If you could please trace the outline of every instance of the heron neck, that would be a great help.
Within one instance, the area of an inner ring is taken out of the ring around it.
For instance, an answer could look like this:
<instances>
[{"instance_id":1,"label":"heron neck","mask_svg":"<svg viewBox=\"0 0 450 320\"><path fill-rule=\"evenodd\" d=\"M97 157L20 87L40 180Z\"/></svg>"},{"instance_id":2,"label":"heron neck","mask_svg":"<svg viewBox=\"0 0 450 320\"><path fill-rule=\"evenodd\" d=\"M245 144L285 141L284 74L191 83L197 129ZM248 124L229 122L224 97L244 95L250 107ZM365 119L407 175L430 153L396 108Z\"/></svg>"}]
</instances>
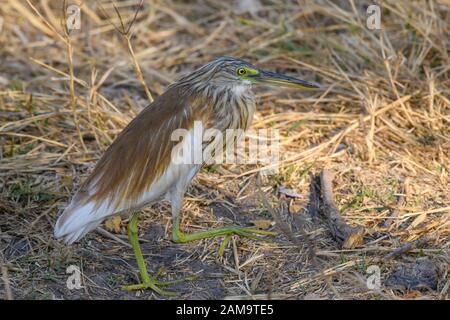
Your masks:
<instances>
[{"instance_id":1,"label":"heron neck","mask_svg":"<svg viewBox=\"0 0 450 320\"><path fill-rule=\"evenodd\" d=\"M250 87L234 86L223 87L218 90L211 90L209 93L209 101L212 101L211 105L217 122L217 126L223 129L242 129L246 130L251 124L251 123L255 109L255 100L253 92L250 89Z\"/></svg>"},{"instance_id":2,"label":"heron neck","mask_svg":"<svg viewBox=\"0 0 450 320\"><path fill-rule=\"evenodd\" d=\"M206 108L211 111L212 125L219 130L232 129L242 129L246 130L251 124L255 110L255 97L249 85L231 85L227 86L208 83L195 86L185 86L179 82L178 88L186 98L189 98L198 101L194 104L199 108Z\"/></svg>"}]
</instances>

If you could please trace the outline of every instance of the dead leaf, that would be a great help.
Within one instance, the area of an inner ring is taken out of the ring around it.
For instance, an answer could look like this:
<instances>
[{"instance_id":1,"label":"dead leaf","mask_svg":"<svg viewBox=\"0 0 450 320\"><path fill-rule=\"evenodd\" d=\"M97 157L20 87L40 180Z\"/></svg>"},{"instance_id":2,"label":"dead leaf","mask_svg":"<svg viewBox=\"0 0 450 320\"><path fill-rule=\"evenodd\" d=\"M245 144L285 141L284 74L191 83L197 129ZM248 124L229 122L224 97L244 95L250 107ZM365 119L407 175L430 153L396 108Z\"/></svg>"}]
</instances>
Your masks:
<instances>
[{"instance_id":1,"label":"dead leaf","mask_svg":"<svg viewBox=\"0 0 450 320\"><path fill-rule=\"evenodd\" d=\"M416 227L420 224L426 220L427 216L427 214L425 213L421 213L423 214L418 215L411 224L408 228L408 229L412 229Z\"/></svg>"},{"instance_id":2,"label":"dead leaf","mask_svg":"<svg viewBox=\"0 0 450 320\"><path fill-rule=\"evenodd\" d=\"M289 197L294 198L302 198L302 195L291 189L287 188L283 186L281 186L278 188L278 192L283 194Z\"/></svg>"},{"instance_id":3,"label":"dead leaf","mask_svg":"<svg viewBox=\"0 0 450 320\"><path fill-rule=\"evenodd\" d=\"M148 37L150 41L160 42L170 37L176 33L176 30L174 29L169 29L171 30L154 31L150 33Z\"/></svg>"},{"instance_id":4,"label":"dead leaf","mask_svg":"<svg viewBox=\"0 0 450 320\"><path fill-rule=\"evenodd\" d=\"M110 218L105 221L105 226L108 231L115 233L119 233L121 232L121 228L122 220L120 216L115 216L111 218Z\"/></svg>"},{"instance_id":5,"label":"dead leaf","mask_svg":"<svg viewBox=\"0 0 450 320\"><path fill-rule=\"evenodd\" d=\"M355 231L346 238L342 245L343 250L344 249L353 249L359 246L363 245L364 241L363 239L364 233L365 232L363 228L355 228Z\"/></svg>"},{"instance_id":6,"label":"dead leaf","mask_svg":"<svg viewBox=\"0 0 450 320\"><path fill-rule=\"evenodd\" d=\"M421 296L421 294L419 292L415 291L409 291L411 292L407 292L403 297L407 299L415 299Z\"/></svg>"},{"instance_id":7,"label":"dead leaf","mask_svg":"<svg viewBox=\"0 0 450 320\"><path fill-rule=\"evenodd\" d=\"M294 214L299 213L300 213L301 210L304 209L304 206L299 203L292 201L289 205L289 212Z\"/></svg>"},{"instance_id":8,"label":"dead leaf","mask_svg":"<svg viewBox=\"0 0 450 320\"><path fill-rule=\"evenodd\" d=\"M61 176L61 185L64 186L71 186L73 185L73 181L72 176L66 175L65 176Z\"/></svg>"},{"instance_id":9,"label":"dead leaf","mask_svg":"<svg viewBox=\"0 0 450 320\"><path fill-rule=\"evenodd\" d=\"M266 230L272 226L273 225L273 221L264 219L260 219L256 220L252 220L251 223L257 228L262 230Z\"/></svg>"}]
</instances>

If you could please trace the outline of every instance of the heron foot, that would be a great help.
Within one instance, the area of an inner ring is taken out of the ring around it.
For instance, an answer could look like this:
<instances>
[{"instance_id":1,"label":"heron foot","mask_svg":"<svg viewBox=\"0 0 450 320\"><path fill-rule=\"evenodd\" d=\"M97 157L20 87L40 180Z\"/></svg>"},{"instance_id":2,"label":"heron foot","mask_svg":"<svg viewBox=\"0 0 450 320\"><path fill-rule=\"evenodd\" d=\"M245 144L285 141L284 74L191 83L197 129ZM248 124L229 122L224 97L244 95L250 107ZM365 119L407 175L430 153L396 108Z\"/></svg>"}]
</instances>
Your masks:
<instances>
[{"instance_id":1,"label":"heron foot","mask_svg":"<svg viewBox=\"0 0 450 320\"><path fill-rule=\"evenodd\" d=\"M195 279L195 277L191 277L177 280L169 281L162 281L158 279L164 268L160 268L156 275L157 276L152 277L148 274L146 264L140 248L137 230L138 215L134 213L128 225L128 231L130 242L132 246L135 256L140 275L141 283L133 285L124 286L122 290L131 291L145 289L150 289L154 291L158 294L164 296L175 296L178 294L176 292L163 290L159 287L165 286L172 285L186 281Z\"/></svg>"},{"instance_id":2,"label":"heron foot","mask_svg":"<svg viewBox=\"0 0 450 320\"><path fill-rule=\"evenodd\" d=\"M141 274L144 279L142 283L131 285L123 286L122 289L126 291L133 291L137 290L150 289L163 296L175 296L178 294L173 291L166 291L161 289L160 287L168 286L173 285L187 281L191 281L196 279L197 277L193 276L176 280L166 281L159 280L158 278L160 274L163 270L161 267L160 269L154 278L148 275L146 277Z\"/></svg>"},{"instance_id":3,"label":"heron foot","mask_svg":"<svg viewBox=\"0 0 450 320\"><path fill-rule=\"evenodd\" d=\"M150 279L139 284L123 286L122 289L126 291L133 291L137 290L150 289L154 291L158 294L164 296L176 296L178 292L171 291L167 291L160 288L160 286L165 286L173 284L173 281L168 281L166 282L157 280L150 277L149 276Z\"/></svg>"}]
</instances>

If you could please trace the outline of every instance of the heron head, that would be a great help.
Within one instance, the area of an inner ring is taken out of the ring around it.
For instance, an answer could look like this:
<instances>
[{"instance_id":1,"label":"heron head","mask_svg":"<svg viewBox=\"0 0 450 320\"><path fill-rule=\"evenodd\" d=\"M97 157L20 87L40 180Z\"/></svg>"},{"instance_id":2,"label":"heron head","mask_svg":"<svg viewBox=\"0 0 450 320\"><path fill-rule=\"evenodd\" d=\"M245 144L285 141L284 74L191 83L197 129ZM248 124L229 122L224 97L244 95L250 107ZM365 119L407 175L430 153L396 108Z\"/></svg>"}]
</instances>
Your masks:
<instances>
[{"instance_id":1,"label":"heron head","mask_svg":"<svg viewBox=\"0 0 450 320\"><path fill-rule=\"evenodd\" d=\"M243 60L231 57L220 57L205 65L198 70L199 74L203 74L211 84L214 84L220 86L237 86L266 85L284 87L291 87L299 89L318 89L320 86L314 83L299 79L279 73L260 69L250 63Z\"/></svg>"},{"instance_id":2,"label":"heron head","mask_svg":"<svg viewBox=\"0 0 450 320\"><path fill-rule=\"evenodd\" d=\"M283 87L291 87L301 89L312 89L321 88L317 84L282 74L257 68L253 64L237 58L224 56L215 59L204 65L189 75L181 79L180 82L186 84L195 84L203 88L208 85L212 85L216 87L235 87L244 89L254 85L267 85Z\"/></svg>"}]
</instances>

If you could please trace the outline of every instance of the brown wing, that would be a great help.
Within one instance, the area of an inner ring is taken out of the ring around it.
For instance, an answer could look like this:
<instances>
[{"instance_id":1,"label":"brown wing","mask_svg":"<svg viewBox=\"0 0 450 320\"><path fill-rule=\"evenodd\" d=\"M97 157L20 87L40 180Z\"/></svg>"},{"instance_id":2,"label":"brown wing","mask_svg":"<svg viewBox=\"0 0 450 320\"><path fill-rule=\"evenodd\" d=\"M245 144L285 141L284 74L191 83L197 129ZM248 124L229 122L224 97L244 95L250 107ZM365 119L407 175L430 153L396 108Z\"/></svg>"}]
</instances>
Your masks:
<instances>
[{"instance_id":1,"label":"brown wing","mask_svg":"<svg viewBox=\"0 0 450 320\"><path fill-rule=\"evenodd\" d=\"M114 214L117 208L131 208L135 205L142 194L157 178L161 176L169 165L171 160L171 151L177 142L170 139L172 133L175 129L182 128L189 130L193 126L194 120L202 120L206 118L205 104L195 97L183 95L176 87L171 87L128 124L100 159L92 173L82 185L70 204L57 221L55 228L55 237L66 237L67 242L72 243L97 226L107 215Z\"/></svg>"},{"instance_id":2,"label":"brown wing","mask_svg":"<svg viewBox=\"0 0 450 320\"><path fill-rule=\"evenodd\" d=\"M91 195L89 200L99 200L108 197L119 200L115 205L119 206L121 201L131 202L136 201L144 190L164 172L170 162L172 148L177 142L170 139L172 132L179 128L190 129L198 115L194 114L199 110L192 108L196 100L191 97L183 97L177 88L171 88L147 107L135 118L126 127L107 150L97 164L94 170L82 186L83 190L95 184L95 192Z\"/></svg>"}]
</instances>

